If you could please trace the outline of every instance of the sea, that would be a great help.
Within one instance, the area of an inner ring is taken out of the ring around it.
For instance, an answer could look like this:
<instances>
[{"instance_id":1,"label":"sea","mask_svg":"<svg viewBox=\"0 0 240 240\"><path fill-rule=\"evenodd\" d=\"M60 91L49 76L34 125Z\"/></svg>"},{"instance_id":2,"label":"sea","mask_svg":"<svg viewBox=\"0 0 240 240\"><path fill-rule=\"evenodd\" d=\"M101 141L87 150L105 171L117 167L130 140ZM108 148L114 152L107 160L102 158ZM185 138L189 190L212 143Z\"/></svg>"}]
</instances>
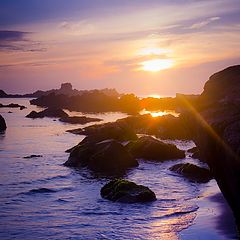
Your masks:
<instances>
[{"instance_id":1,"label":"sea","mask_svg":"<svg viewBox=\"0 0 240 240\"><path fill-rule=\"evenodd\" d=\"M187 153L186 158L158 163L139 159L139 166L127 172L124 178L149 187L156 193L157 202L131 204L111 202L100 197L100 188L110 180L103 177L97 177L86 169L75 169L66 167L62 164L68 159L68 154L64 151L79 143L85 137L66 132L66 130L87 126L93 124L75 125L61 122L55 118L32 119L24 117L32 110L39 111L43 109L29 104L29 99L0 99L2 104L16 103L28 107L23 110L11 108L0 108L0 114L5 118L7 125L7 130L0 134L0 240L15 239L33 240L42 239L76 239L84 240L103 239L116 240L149 239L173 240L177 239L192 240L197 239L224 240L237 239L233 216L214 179L207 183L201 184L193 183L168 169L178 163L189 162L201 166L208 167ZM67 111L70 116L86 116L102 118L104 122L111 122L128 115L122 113L88 114ZM193 141L181 141L166 141L176 144L179 149L186 150L194 146ZM23 158L33 154L43 156L36 158ZM155 116L162 116L165 112L154 112Z\"/></svg>"}]
</instances>

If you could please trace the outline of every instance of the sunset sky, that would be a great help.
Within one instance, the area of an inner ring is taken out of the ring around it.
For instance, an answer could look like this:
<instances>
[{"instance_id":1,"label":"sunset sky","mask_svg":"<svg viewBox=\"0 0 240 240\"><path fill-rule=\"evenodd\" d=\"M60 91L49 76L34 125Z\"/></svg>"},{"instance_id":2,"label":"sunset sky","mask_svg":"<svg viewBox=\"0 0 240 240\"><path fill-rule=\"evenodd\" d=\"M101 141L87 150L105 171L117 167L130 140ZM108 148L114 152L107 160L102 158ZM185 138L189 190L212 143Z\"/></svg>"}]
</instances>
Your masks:
<instances>
[{"instance_id":1,"label":"sunset sky","mask_svg":"<svg viewBox=\"0 0 240 240\"><path fill-rule=\"evenodd\" d=\"M0 0L0 88L9 93L17 93L30 92L40 89L45 90L58 87L63 82L71 82L74 88L80 89L109 88L115 88L120 92L132 92L138 95L157 94L164 96L173 95L177 92L186 93L201 93L204 83L211 74L226 67L240 63L240 0L174 0L82 0Z\"/></svg>"}]
</instances>

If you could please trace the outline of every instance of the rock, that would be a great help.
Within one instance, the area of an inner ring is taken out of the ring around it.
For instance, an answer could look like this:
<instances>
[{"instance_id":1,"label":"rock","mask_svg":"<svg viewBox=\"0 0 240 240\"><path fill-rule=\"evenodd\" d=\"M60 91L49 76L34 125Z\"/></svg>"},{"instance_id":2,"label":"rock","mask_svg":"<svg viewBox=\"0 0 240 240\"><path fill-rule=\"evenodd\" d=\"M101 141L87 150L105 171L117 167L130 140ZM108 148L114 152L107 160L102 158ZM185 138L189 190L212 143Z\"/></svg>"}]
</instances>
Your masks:
<instances>
[{"instance_id":1,"label":"rock","mask_svg":"<svg viewBox=\"0 0 240 240\"><path fill-rule=\"evenodd\" d=\"M108 175L114 175L123 174L129 168L138 166L138 162L135 159L126 149L123 145L114 140L107 140L102 142L94 143L81 143L72 149L71 150L69 158L64 164L65 166L81 168L82 167L87 167L91 170L95 172L99 172L104 173Z\"/></svg>"},{"instance_id":2,"label":"rock","mask_svg":"<svg viewBox=\"0 0 240 240\"><path fill-rule=\"evenodd\" d=\"M23 157L24 159L28 159L35 158L44 157L41 155L37 155L33 154L28 156Z\"/></svg>"},{"instance_id":3,"label":"rock","mask_svg":"<svg viewBox=\"0 0 240 240\"><path fill-rule=\"evenodd\" d=\"M174 159L178 159L185 158L185 152L181 150L179 150L176 146L172 144L168 144L158 140L150 136L144 136L134 141L132 141L128 143L126 147L127 147L130 153L137 158L143 158L149 160L154 160L161 161Z\"/></svg>"},{"instance_id":4,"label":"rock","mask_svg":"<svg viewBox=\"0 0 240 240\"><path fill-rule=\"evenodd\" d=\"M97 122L102 121L102 119L96 118L92 118L84 116L73 116L75 117L70 117L60 118L59 120L62 122L73 124L84 124L92 122Z\"/></svg>"},{"instance_id":5,"label":"rock","mask_svg":"<svg viewBox=\"0 0 240 240\"><path fill-rule=\"evenodd\" d=\"M199 159L199 160L203 161L203 159L201 157L199 149L197 147L193 147L193 148L186 150L190 153L192 153L191 157L195 159Z\"/></svg>"},{"instance_id":6,"label":"rock","mask_svg":"<svg viewBox=\"0 0 240 240\"><path fill-rule=\"evenodd\" d=\"M26 108L25 106L13 103L9 104L6 105L0 104L0 108L20 108L20 110L22 110Z\"/></svg>"},{"instance_id":7,"label":"rock","mask_svg":"<svg viewBox=\"0 0 240 240\"><path fill-rule=\"evenodd\" d=\"M5 120L0 114L0 131L5 131L7 127L6 124Z\"/></svg>"},{"instance_id":8,"label":"rock","mask_svg":"<svg viewBox=\"0 0 240 240\"><path fill-rule=\"evenodd\" d=\"M135 183L127 180L121 179L117 179L111 181L101 188L101 195L102 197L111 201L128 203L147 202L154 201L156 200L156 196L154 192L147 187L146 186L138 185Z\"/></svg>"},{"instance_id":9,"label":"rock","mask_svg":"<svg viewBox=\"0 0 240 240\"><path fill-rule=\"evenodd\" d=\"M33 111L29 113L26 117L29 118L42 118L46 117L63 118L67 118L68 116L69 115L62 110L63 109L55 108L48 108L44 110L39 112Z\"/></svg>"},{"instance_id":10,"label":"rock","mask_svg":"<svg viewBox=\"0 0 240 240\"><path fill-rule=\"evenodd\" d=\"M225 69L211 76L204 87L204 91L201 95L199 101L201 105L198 109L185 113L185 117L188 121L189 129L194 137L194 141L200 152L201 156L207 163L223 194L233 211L237 225L240 230L240 193L239 189L240 181L240 101L240 65L236 65Z\"/></svg>"},{"instance_id":11,"label":"rock","mask_svg":"<svg viewBox=\"0 0 240 240\"><path fill-rule=\"evenodd\" d=\"M112 123L108 123L96 125L89 126L82 129L69 130L67 131L73 133L78 134L85 135L89 136L85 139L85 141L92 142L97 142L102 141L108 139L114 139L118 141L124 141L137 139L137 135L135 134L134 130L130 128L127 124L118 122L114 122Z\"/></svg>"},{"instance_id":12,"label":"rock","mask_svg":"<svg viewBox=\"0 0 240 240\"><path fill-rule=\"evenodd\" d=\"M212 179L212 176L209 170L205 168L202 168L190 163L180 163L182 164L177 164L169 168L172 171L180 174L191 181L201 183L205 183Z\"/></svg>"}]
</instances>

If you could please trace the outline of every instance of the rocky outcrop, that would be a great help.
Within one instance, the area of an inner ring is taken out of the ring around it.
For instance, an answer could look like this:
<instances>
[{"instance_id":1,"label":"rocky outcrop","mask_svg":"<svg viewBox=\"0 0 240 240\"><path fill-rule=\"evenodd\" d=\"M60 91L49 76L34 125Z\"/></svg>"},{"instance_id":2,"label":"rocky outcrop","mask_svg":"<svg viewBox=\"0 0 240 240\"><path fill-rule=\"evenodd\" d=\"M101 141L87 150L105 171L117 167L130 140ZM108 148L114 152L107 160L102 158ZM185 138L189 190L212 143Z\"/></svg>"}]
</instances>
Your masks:
<instances>
[{"instance_id":1,"label":"rocky outcrop","mask_svg":"<svg viewBox=\"0 0 240 240\"><path fill-rule=\"evenodd\" d=\"M114 140L107 140L102 142L92 143L94 142L88 143L82 143L82 142L75 147L71 149L69 158L64 164L65 166L81 168L82 167L86 167L95 172L100 172L109 175L119 175L124 174L127 169L138 166L138 162L135 159L126 149L123 145Z\"/></svg>"},{"instance_id":2,"label":"rocky outcrop","mask_svg":"<svg viewBox=\"0 0 240 240\"><path fill-rule=\"evenodd\" d=\"M137 139L137 136L133 129L128 126L127 124L120 122L112 122L114 123L110 123L94 125L80 129L69 130L67 131L76 134L86 135L88 137L84 140L86 141L91 142L97 142L102 141L108 139L114 139L118 141L134 140Z\"/></svg>"},{"instance_id":3,"label":"rocky outcrop","mask_svg":"<svg viewBox=\"0 0 240 240\"><path fill-rule=\"evenodd\" d=\"M69 115L62 110L63 109L53 108L48 108L44 110L39 112L33 111L29 113L26 117L29 118L42 118L46 117L55 118L67 118L68 116Z\"/></svg>"},{"instance_id":4,"label":"rocky outcrop","mask_svg":"<svg viewBox=\"0 0 240 240\"><path fill-rule=\"evenodd\" d=\"M137 158L141 158L149 160L161 161L173 159L180 159L185 157L185 152L181 150L179 150L176 146L172 144L168 144L158 140L150 136L144 136L134 141L129 142L126 146L130 153Z\"/></svg>"},{"instance_id":5,"label":"rocky outcrop","mask_svg":"<svg viewBox=\"0 0 240 240\"><path fill-rule=\"evenodd\" d=\"M190 107L188 113L185 113L185 118L188 119L189 127L191 130L194 137L194 140L199 150L201 155L208 164L214 177L216 180L222 192L232 209L239 227L240 225L240 193L239 189L240 185L240 105L240 65L230 67L212 75L204 86L204 90L199 99L199 107L197 110Z\"/></svg>"},{"instance_id":6,"label":"rocky outcrop","mask_svg":"<svg viewBox=\"0 0 240 240\"><path fill-rule=\"evenodd\" d=\"M182 164L177 164L171 167L170 166L170 170L179 174L183 176L191 181L199 183L205 183L212 179L212 176L209 170L205 168L202 168L190 163L180 163Z\"/></svg>"},{"instance_id":7,"label":"rocky outcrop","mask_svg":"<svg viewBox=\"0 0 240 240\"><path fill-rule=\"evenodd\" d=\"M125 118L120 119L113 123L105 123L101 125L95 125L84 128L69 130L67 131L75 134L79 134L88 135L97 133L99 131L106 131L117 132L119 133L116 135L125 136L129 135L129 137L123 137L123 140L132 140L132 136L138 134L145 134L154 135L162 139L191 139L190 133L187 129L187 125L185 121L182 117L176 117L169 115L158 117L153 117L149 114L139 115L130 116ZM121 128L124 132L119 132ZM117 141L120 137L117 137ZM136 139L136 135L134 138Z\"/></svg>"},{"instance_id":8,"label":"rocky outcrop","mask_svg":"<svg viewBox=\"0 0 240 240\"><path fill-rule=\"evenodd\" d=\"M96 118L92 118L84 116L72 116L74 117L67 116L69 117L60 118L59 121L72 124L84 124L92 122L97 122L102 121L102 119Z\"/></svg>"},{"instance_id":9,"label":"rocky outcrop","mask_svg":"<svg viewBox=\"0 0 240 240\"><path fill-rule=\"evenodd\" d=\"M0 114L0 131L5 131L7 127L6 124L5 120Z\"/></svg>"},{"instance_id":10,"label":"rocky outcrop","mask_svg":"<svg viewBox=\"0 0 240 240\"><path fill-rule=\"evenodd\" d=\"M101 195L102 197L111 201L118 202L130 203L143 202L148 202L156 200L156 196L154 192L147 187L146 186L138 185L136 183L126 180L121 179L117 179L111 181L101 188Z\"/></svg>"}]
</instances>

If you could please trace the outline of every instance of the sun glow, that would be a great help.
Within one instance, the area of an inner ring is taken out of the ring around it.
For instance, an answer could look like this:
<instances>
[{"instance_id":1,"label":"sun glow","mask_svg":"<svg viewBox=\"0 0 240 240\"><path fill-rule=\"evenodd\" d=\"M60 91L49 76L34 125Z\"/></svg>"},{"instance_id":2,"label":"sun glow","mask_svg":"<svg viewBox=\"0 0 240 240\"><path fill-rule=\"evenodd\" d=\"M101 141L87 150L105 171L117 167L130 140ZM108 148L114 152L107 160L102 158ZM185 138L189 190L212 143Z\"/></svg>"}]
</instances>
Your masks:
<instances>
[{"instance_id":1,"label":"sun glow","mask_svg":"<svg viewBox=\"0 0 240 240\"><path fill-rule=\"evenodd\" d=\"M153 60L148 60L141 63L142 67L141 69L145 71L156 72L166 69L167 69L171 68L174 64L173 60L169 59L151 59Z\"/></svg>"}]
</instances>

